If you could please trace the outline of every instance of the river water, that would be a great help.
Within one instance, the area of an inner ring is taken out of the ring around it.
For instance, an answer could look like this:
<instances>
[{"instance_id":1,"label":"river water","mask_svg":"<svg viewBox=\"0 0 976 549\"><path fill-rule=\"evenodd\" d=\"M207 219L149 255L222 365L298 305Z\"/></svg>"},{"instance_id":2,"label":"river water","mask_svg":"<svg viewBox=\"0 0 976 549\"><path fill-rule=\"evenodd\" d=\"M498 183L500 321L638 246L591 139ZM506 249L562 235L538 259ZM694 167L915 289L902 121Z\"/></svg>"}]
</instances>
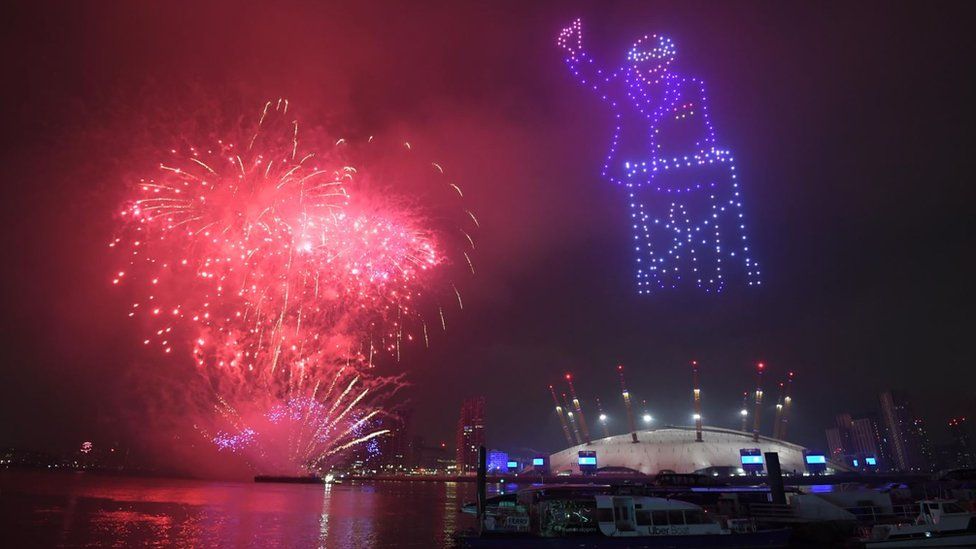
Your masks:
<instances>
[{"instance_id":1,"label":"river water","mask_svg":"<svg viewBox=\"0 0 976 549\"><path fill-rule=\"evenodd\" d=\"M475 499L474 483L432 482L381 482L322 485L276 484L114 476L88 472L1 471L0 476L0 546L13 548L28 547L248 547L409 548L452 547L455 532L474 526L470 516L459 513L460 506Z\"/></svg>"}]
</instances>

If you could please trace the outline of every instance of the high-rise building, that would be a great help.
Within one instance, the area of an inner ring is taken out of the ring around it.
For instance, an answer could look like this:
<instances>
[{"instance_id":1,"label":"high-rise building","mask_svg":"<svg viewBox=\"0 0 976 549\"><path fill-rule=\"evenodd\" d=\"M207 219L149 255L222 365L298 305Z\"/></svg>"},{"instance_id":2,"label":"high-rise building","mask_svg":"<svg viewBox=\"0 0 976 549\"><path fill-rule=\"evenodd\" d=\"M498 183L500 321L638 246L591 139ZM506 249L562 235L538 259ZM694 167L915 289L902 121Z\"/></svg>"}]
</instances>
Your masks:
<instances>
[{"instance_id":1,"label":"high-rise building","mask_svg":"<svg viewBox=\"0 0 976 549\"><path fill-rule=\"evenodd\" d=\"M445 472L454 470L455 466L455 462L447 447L447 443L443 442L432 444L428 444L424 437L416 434L412 439L410 445L411 455L410 459L411 467L440 470Z\"/></svg>"},{"instance_id":2,"label":"high-rise building","mask_svg":"<svg viewBox=\"0 0 976 549\"><path fill-rule=\"evenodd\" d=\"M465 400L461 407L457 428L456 441L457 470L461 474L477 471L479 446L485 446L485 397L473 397Z\"/></svg>"},{"instance_id":3,"label":"high-rise building","mask_svg":"<svg viewBox=\"0 0 976 549\"><path fill-rule=\"evenodd\" d=\"M829 452L832 460L838 461L842 461L846 453L840 429L837 427L833 427L826 429L826 436Z\"/></svg>"},{"instance_id":4,"label":"high-rise building","mask_svg":"<svg viewBox=\"0 0 976 549\"><path fill-rule=\"evenodd\" d=\"M957 417L949 420L948 425L948 429L951 441L950 446L948 465L955 468L971 467L976 466L976 461L973 448L970 427L965 417Z\"/></svg>"},{"instance_id":5,"label":"high-rise building","mask_svg":"<svg viewBox=\"0 0 976 549\"><path fill-rule=\"evenodd\" d=\"M829 451L832 459L839 461L845 461L847 457L853 453L851 439L851 427L853 420L850 414L845 412L835 416L835 426L827 429L826 434Z\"/></svg>"},{"instance_id":6,"label":"high-rise building","mask_svg":"<svg viewBox=\"0 0 976 549\"><path fill-rule=\"evenodd\" d=\"M853 452L851 434L853 419L852 414L845 412L836 415L835 422L839 430L840 435L845 454L852 454Z\"/></svg>"},{"instance_id":7,"label":"high-rise building","mask_svg":"<svg viewBox=\"0 0 976 549\"><path fill-rule=\"evenodd\" d=\"M831 459L849 464L860 464L865 467L884 468L889 461L884 430L876 415L870 414L855 417L845 412L835 416L835 426L827 429L826 434ZM870 462L867 458L873 458Z\"/></svg>"},{"instance_id":8,"label":"high-rise building","mask_svg":"<svg viewBox=\"0 0 976 549\"><path fill-rule=\"evenodd\" d=\"M917 446L917 451L919 460L918 465L918 470L927 471L932 471L936 465L935 454L924 420L919 417L914 417L912 424L912 435Z\"/></svg>"},{"instance_id":9,"label":"high-rise building","mask_svg":"<svg viewBox=\"0 0 976 549\"><path fill-rule=\"evenodd\" d=\"M881 424L876 415L871 414L851 420L850 434L851 453L865 461L865 458L874 457L878 468L886 468L890 466L889 458L886 446L886 441Z\"/></svg>"},{"instance_id":10,"label":"high-rise building","mask_svg":"<svg viewBox=\"0 0 976 549\"><path fill-rule=\"evenodd\" d=\"M914 415L911 405L906 396L899 393L889 391L881 394L880 399L882 416L888 435L890 445L892 464L895 469L903 471L930 471L933 464L933 455L923 420Z\"/></svg>"},{"instance_id":11,"label":"high-rise building","mask_svg":"<svg viewBox=\"0 0 976 549\"><path fill-rule=\"evenodd\" d=\"M396 417L389 420L388 426L390 433L385 439L385 443L382 449L384 458L382 462L385 467L393 469L400 469L412 466L412 420L413 412L410 408L400 411Z\"/></svg>"}]
</instances>

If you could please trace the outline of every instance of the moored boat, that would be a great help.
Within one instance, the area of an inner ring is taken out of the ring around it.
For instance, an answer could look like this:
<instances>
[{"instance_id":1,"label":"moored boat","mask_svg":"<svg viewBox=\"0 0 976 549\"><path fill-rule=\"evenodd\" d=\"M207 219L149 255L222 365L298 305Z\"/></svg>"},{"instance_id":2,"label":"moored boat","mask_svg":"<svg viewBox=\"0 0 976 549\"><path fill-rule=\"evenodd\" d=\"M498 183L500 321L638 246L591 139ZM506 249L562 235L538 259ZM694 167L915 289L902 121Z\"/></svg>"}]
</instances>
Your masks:
<instances>
[{"instance_id":1,"label":"moored boat","mask_svg":"<svg viewBox=\"0 0 976 549\"><path fill-rule=\"evenodd\" d=\"M919 503L919 514L912 523L890 524L879 524L874 526L870 536L862 540L867 549L874 549L930 547L976 547L976 514L965 510L954 500L924 500Z\"/></svg>"},{"instance_id":2,"label":"moored boat","mask_svg":"<svg viewBox=\"0 0 976 549\"><path fill-rule=\"evenodd\" d=\"M737 521L732 528L715 520L700 506L676 499L634 495L616 495L606 486L564 485L560 486L538 486L519 491L514 499L510 496L490 500L486 506L480 535L461 538L462 545L468 547L631 547L635 548L668 547L785 547L790 533L788 529L756 531L750 522Z\"/></svg>"}]
</instances>

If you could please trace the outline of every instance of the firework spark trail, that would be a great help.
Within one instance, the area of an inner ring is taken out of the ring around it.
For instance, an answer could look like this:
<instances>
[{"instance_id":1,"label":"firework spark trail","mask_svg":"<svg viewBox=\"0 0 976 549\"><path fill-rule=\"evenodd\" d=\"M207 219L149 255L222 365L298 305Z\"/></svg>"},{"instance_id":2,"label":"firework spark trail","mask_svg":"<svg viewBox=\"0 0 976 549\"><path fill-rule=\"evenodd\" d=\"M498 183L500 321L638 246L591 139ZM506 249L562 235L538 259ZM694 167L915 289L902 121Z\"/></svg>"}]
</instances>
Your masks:
<instances>
[{"instance_id":1,"label":"firework spark trail","mask_svg":"<svg viewBox=\"0 0 976 549\"><path fill-rule=\"evenodd\" d=\"M289 106L283 99L265 104L256 129L241 134L248 146L242 151L231 141L219 141L208 147L170 151L171 158L159 164L159 176L140 181L122 213L127 239L117 238L109 246L128 252L128 267L117 271L112 283L127 282L142 298L133 301L130 315L148 318L153 331L142 343L168 353L186 349L214 395L217 419L226 426L211 437L218 448L239 451L257 448L259 458L272 461L275 467L308 468L387 431L376 422L382 415L382 400L404 385L400 378L380 378L371 373L375 338L386 353L399 357L401 342L414 339L409 322L429 340L422 306L440 291L461 306L461 294L454 282L444 283L442 272L460 253L473 273L469 252L475 248L469 230L478 228L473 213L460 207L468 222L454 225L460 245L452 249L444 232L431 228L423 214L359 183L359 171L340 158L304 150L296 120L286 118ZM458 204L464 194L444 178L441 164L425 163ZM442 303L428 303L446 327ZM327 153L337 156L334 146L349 145L341 138Z\"/></svg>"}]
</instances>

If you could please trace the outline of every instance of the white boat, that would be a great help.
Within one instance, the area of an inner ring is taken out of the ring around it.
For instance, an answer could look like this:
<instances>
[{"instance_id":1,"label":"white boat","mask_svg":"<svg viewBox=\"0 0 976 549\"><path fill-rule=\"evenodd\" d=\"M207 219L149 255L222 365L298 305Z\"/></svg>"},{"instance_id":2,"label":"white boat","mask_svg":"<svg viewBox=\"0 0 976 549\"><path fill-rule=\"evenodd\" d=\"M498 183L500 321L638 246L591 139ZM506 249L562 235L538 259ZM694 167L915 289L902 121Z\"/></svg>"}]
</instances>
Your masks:
<instances>
[{"instance_id":1,"label":"white boat","mask_svg":"<svg viewBox=\"0 0 976 549\"><path fill-rule=\"evenodd\" d=\"M602 535L610 537L621 537L691 535L719 535L732 533L716 522L709 519L702 508L694 504L678 500L655 497L638 496L596 495L596 518Z\"/></svg>"},{"instance_id":2,"label":"white boat","mask_svg":"<svg viewBox=\"0 0 976 549\"><path fill-rule=\"evenodd\" d=\"M934 547L976 547L976 514L965 510L955 500L924 500L919 502L920 512L913 523L893 524L879 524L874 526L870 537L862 540L867 549Z\"/></svg>"},{"instance_id":3,"label":"white boat","mask_svg":"<svg viewBox=\"0 0 976 549\"><path fill-rule=\"evenodd\" d=\"M537 486L519 491L514 498L510 495L488 499L480 536L462 538L462 545L469 547L488 547L603 548L607 547L648 548L667 547L671 549L678 548L730 547L747 548L786 547L790 532L786 529L757 531L751 521L729 521L728 526L712 519L701 506L675 499L634 495L614 495L609 486L577 485Z\"/></svg>"}]
</instances>

